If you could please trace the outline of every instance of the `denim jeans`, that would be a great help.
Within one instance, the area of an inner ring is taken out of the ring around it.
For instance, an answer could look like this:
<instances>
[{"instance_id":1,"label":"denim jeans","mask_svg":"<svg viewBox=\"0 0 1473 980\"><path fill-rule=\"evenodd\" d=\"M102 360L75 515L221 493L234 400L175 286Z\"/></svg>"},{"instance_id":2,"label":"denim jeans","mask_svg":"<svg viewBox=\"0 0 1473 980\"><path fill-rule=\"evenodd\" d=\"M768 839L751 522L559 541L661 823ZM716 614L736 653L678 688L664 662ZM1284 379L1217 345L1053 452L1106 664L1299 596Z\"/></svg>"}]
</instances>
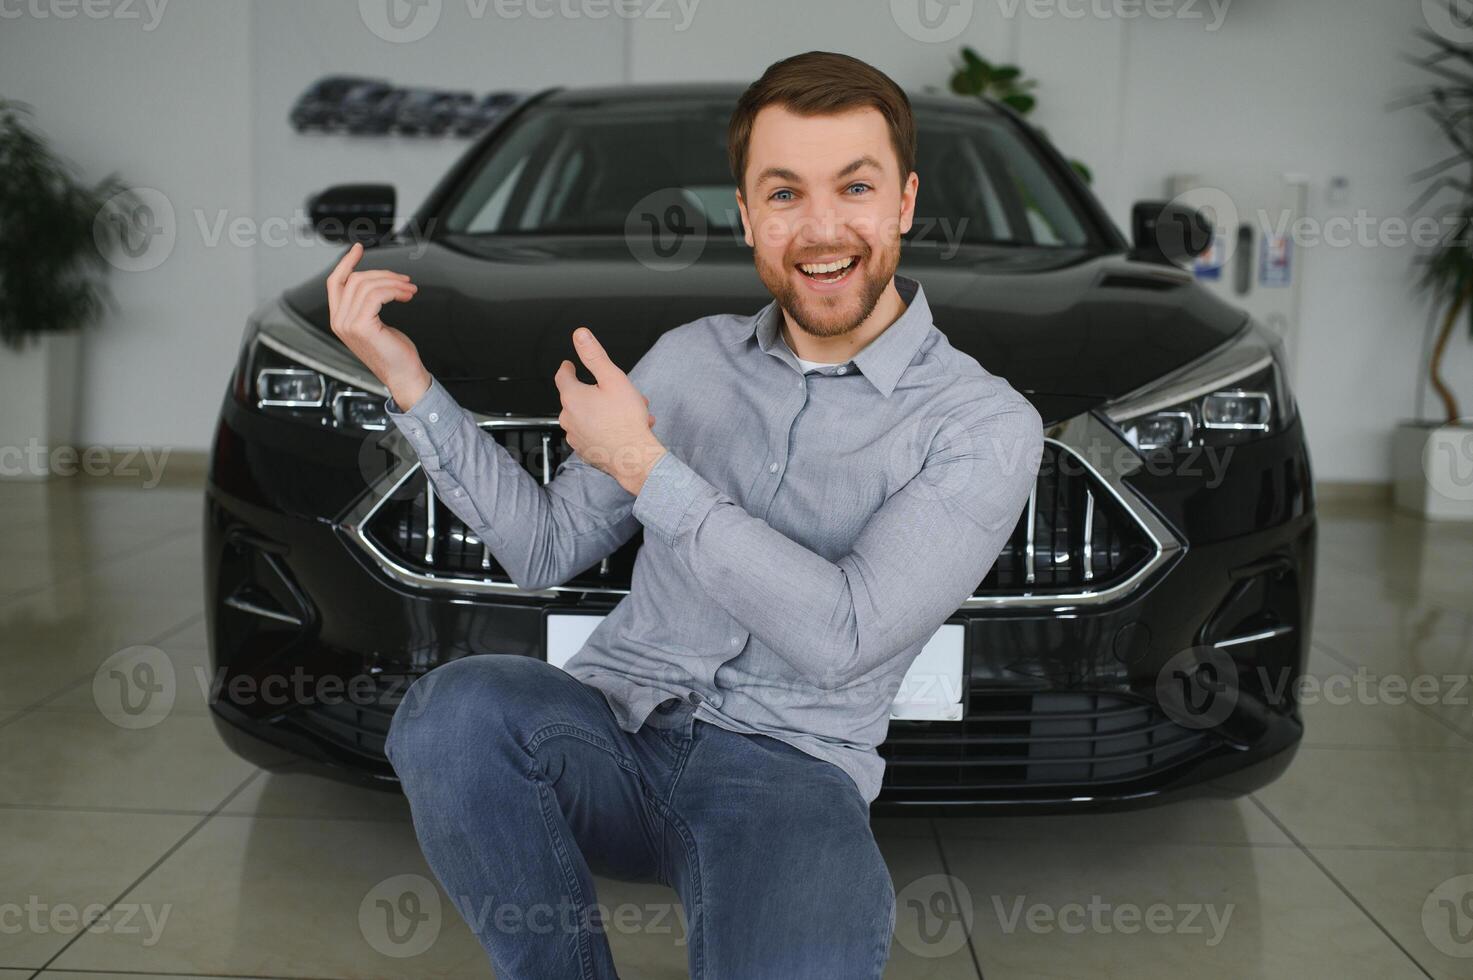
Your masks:
<instances>
[{"instance_id":1,"label":"denim jeans","mask_svg":"<svg viewBox=\"0 0 1473 980\"><path fill-rule=\"evenodd\" d=\"M769 736L737 733L694 718L694 704L670 698L633 734L621 730L602 692L543 660L518 655L482 654L451 661L416 679L393 717L385 749L411 805L415 834L432 871L491 958L498 980L603 980L617 977L592 876L673 887L683 907L689 971L694 980L859 980L880 977L889 955L895 920L895 888L869 825L869 809L852 779L841 769ZM662 929L679 935L673 912Z\"/></svg>"}]
</instances>

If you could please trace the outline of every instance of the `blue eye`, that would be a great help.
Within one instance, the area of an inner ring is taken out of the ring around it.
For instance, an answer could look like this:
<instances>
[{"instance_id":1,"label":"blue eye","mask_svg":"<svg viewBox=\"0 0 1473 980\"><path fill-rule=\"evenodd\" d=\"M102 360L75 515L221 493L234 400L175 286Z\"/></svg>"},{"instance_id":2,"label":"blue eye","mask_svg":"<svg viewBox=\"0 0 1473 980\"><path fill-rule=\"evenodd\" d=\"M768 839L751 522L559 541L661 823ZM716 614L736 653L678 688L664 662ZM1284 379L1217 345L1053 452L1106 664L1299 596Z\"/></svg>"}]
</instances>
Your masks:
<instances>
[{"instance_id":1,"label":"blue eye","mask_svg":"<svg viewBox=\"0 0 1473 980\"><path fill-rule=\"evenodd\" d=\"M789 194L792 192L787 189L779 189L772 194L769 199L774 199L779 194Z\"/></svg>"},{"instance_id":2,"label":"blue eye","mask_svg":"<svg viewBox=\"0 0 1473 980\"><path fill-rule=\"evenodd\" d=\"M852 189L856 187L870 189L870 185L862 182L857 182L851 185L848 189Z\"/></svg>"}]
</instances>

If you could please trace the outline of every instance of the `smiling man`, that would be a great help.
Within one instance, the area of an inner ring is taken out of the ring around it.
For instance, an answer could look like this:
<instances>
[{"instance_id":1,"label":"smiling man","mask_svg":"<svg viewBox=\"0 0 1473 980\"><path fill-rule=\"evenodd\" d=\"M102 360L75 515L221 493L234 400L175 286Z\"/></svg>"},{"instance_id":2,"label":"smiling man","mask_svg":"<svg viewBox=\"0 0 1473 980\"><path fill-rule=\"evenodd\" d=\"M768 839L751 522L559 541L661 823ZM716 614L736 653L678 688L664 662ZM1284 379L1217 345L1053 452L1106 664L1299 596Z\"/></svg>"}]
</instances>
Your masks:
<instances>
[{"instance_id":1,"label":"smiling man","mask_svg":"<svg viewBox=\"0 0 1473 980\"><path fill-rule=\"evenodd\" d=\"M916 200L915 131L907 97L885 74L849 56L812 51L774 64L743 94L729 124L729 153L737 200L758 274L775 299L755 314L719 313L667 330L626 375L588 329L573 331L574 351L596 382L584 385L565 359L554 376L564 408L558 419L574 452L544 485L474 421L421 362L411 339L378 319L384 303L411 300L418 288L400 272L354 270L362 249L355 245L327 280L333 329L391 391L386 407L445 504L474 529L517 585L535 590L563 583L644 531L629 591L561 669L539 658L488 650L441 665L416 681L394 716L385 749L407 793L424 856L506 980L616 976L592 876L670 884L681 898L692 977L850 979L881 976L896 920L895 888L868 824L885 766L878 752L900 684L923 647L991 568L1027 501L1042 456L1042 420L1026 398L949 343L934 324L920 283L895 273Z\"/></svg>"}]
</instances>

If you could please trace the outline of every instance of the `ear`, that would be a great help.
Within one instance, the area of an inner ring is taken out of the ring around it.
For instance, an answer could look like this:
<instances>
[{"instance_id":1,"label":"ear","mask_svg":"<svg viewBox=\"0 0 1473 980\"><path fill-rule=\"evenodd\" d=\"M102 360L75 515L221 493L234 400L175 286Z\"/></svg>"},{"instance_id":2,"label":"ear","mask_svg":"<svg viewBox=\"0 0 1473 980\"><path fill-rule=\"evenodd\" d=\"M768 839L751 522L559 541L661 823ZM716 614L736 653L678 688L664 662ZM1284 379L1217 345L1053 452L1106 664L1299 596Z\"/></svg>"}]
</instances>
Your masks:
<instances>
[{"instance_id":1,"label":"ear","mask_svg":"<svg viewBox=\"0 0 1473 980\"><path fill-rule=\"evenodd\" d=\"M918 174L913 171L909 174L902 191L902 199L900 215L900 233L903 234L909 231L912 227L918 189Z\"/></svg>"},{"instance_id":2,"label":"ear","mask_svg":"<svg viewBox=\"0 0 1473 980\"><path fill-rule=\"evenodd\" d=\"M744 229L744 237L746 244L750 247L754 246L754 238L752 228L752 222L748 213L748 209L741 190L737 189L735 194Z\"/></svg>"}]
</instances>

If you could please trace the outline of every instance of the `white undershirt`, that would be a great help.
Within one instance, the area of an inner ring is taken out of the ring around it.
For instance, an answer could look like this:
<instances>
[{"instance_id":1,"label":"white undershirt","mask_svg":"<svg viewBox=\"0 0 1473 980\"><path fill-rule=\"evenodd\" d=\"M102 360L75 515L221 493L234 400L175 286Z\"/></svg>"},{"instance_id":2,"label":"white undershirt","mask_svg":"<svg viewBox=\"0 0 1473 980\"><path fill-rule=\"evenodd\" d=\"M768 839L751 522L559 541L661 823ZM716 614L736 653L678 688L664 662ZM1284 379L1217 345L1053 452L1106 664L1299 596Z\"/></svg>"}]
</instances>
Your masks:
<instances>
[{"instance_id":1,"label":"white undershirt","mask_svg":"<svg viewBox=\"0 0 1473 980\"><path fill-rule=\"evenodd\" d=\"M804 372L817 368L829 367L843 362L822 362L807 360L800 357L794 356L799 362Z\"/></svg>"}]
</instances>

